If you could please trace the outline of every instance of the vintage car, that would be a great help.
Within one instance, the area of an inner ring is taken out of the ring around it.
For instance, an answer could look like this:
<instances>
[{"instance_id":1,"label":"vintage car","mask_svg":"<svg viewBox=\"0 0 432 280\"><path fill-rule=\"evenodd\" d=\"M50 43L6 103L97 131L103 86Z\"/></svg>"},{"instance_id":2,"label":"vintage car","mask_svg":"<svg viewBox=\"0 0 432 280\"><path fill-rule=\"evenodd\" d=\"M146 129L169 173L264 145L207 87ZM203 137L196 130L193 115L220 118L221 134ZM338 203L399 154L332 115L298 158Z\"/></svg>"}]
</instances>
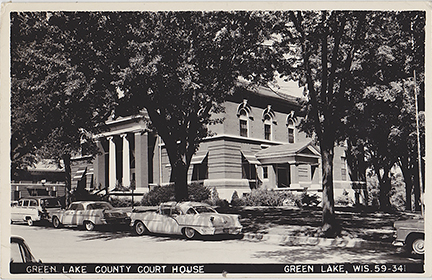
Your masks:
<instances>
[{"instance_id":1,"label":"vintage car","mask_svg":"<svg viewBox=\"0 0 432 280\"><path fill-rule=\"evenodd\" d=\"M22 237L16 236L11 236L10 239L11 252L10 258L10 262L18 264L23 263L39 263L42 261L36 261L35 257L31 253L30 249Z\"/></svg>"},{"instance_id":2,"label":"vintage car","mask_svg":"<svg viewBox=\"0 0 432 280\"><path fill-rule=\"evenodd\" d=\"M31 226L35 222L43 220L49 220L51 212L61 209L61 204L59 198L55 197L45 196L36 196L34 197L22 198L16 202L11 202L11 222L27 222L27 224Z\"/></svg>"},{"instance_id":3,"label":"vintage car","mask_svg":"<svg viewBox=\"0 0 432 280\"><path fill-rule=\"evenodd\" d=\"M213 235L222 234L239 235L242 231L242 226L239 221L239 215L229 214L221 214L208 205L203 203L195 202L167 202L161 204L156 211L140 211L135 209L131 215L131 226L137 235L142 235L147 232L165 234L171 234L184 235L187 239L192 239L199 235Z\"/></svg>"},{"instance_id":4,"label":"vintage car","mask_svg":"<svg viewBox=\"0 0 432 280\"><path fill-rule=\"evenodd\" d=\"M67 209L63 209L52 213L52 223L55 229L64 226L84 226L86 230L91 231L98 225L128 225L130 222L127 212L120 209L116 209L109 203L105 201L80 201L76 202L72 202Z\"/></svg>"},{"instance_id":5,"label":"vintage car","mask_svg":"<svg viewBox=\"0 0 432 280\"><path fill-rule=\"evenodd\" d=\"M393 243L394 246L405 246L406 250L410 253L417 255L424 255L425 248L424 247L424 240L425 236L424 231L425 231L424 226L424 219L423 218L419 219L413 219L397 221L394 223L394 227L396 230L395 236L396 235L395 241Z\"/></svg>"}]
</instances>

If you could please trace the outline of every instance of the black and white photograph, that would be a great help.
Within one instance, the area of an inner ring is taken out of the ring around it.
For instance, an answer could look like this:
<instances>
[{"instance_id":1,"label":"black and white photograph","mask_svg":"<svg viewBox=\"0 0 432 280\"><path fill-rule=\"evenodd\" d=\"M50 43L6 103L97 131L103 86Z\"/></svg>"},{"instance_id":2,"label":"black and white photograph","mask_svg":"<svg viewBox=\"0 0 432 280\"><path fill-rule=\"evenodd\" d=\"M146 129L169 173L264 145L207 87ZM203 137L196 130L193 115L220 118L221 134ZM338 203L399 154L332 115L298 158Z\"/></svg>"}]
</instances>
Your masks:
<instances>
[{"instance_id":1,"label":"black and white photograph","mask_svg":"<svg viewBox=\"0 0 432 280\"><path fill-rule=\"evenodd\" d=\"M430 214L427 165L430 118L426 115L431 88L431 2L277 2L43 3L3 3L1 23L1 239L1 279L40 278L197 278L396 277L431 277L429 239L425 237L431 226L424 218Z\"/></svg>"}]
</instances>

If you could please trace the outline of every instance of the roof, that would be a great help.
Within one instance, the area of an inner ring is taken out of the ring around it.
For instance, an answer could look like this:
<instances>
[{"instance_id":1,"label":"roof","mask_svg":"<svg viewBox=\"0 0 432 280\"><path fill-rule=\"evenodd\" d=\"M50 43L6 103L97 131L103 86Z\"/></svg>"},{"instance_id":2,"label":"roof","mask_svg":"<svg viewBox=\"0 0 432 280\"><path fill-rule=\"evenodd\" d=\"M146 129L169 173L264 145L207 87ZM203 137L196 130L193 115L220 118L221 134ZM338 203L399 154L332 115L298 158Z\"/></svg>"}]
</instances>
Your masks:
<instances>
[{"instance_id":1,"label":"roof","mask_svg":"<svg viewBox=\"0 0 432 280\"><path fill-rule=\"evenodd\" d=\"M271 88L267 86L257 85L253 85L247 82L248 81L241 80L243 81L238 81L237 84L240 88L243 88L250 92L255 94L266 98L271 98L286 101L292 104L296 104L297 106L298 102L297 99L299 98L289 92L282 90L271 89Z\"/></svg>"},{"instance_id":2,"label":"roof","mask_svg":"<svg viewBox=\"0 0 432 280\"><path fill-rule=\"evenodd\" d=\"M264 149L257 153L256 156L258 160L265 158L278 157L282 157L298 155L303 155L307 154L309 156L319 158L320 154L317 148L309 141L307 142L289 143L275 146Z\"/></svg>"}]
</instances>

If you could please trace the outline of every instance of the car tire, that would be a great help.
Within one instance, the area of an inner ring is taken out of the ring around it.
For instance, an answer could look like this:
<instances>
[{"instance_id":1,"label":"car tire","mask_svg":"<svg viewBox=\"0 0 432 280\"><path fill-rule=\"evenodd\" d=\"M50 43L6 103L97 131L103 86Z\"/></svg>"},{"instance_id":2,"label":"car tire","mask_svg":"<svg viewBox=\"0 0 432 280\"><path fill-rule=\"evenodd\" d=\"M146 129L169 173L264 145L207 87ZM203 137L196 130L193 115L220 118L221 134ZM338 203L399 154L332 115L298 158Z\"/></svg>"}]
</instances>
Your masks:
<instances>
[{"instance_id":1,"label":"car tire","mask_svg":"<svg viewBox=\"0 0 432 280\"><path fill-rule=\"evenodd\" d=\"M84 223L85 229L88 231L93 231L95 226L94 223L90 222L92 221L87 221L85 222Z\"/></svg>"},{"instance_id":2,"label":"car tire","mask_svg":"<svg viewBox=\"0 0 432 280\"><path fill-rule=\"evenodd\" d=\"M140 236L148 232L148 230L142 221L136 221L134 225L134 230L137 235Z\"/></svg>"},{"instance_id":3,"label":"car tire","mask_svg":"<svg viewBox=\"0 0 432 280\"><path fill-rule=\"evenodd\" d=\"M415 235L417 236L412 237L408 243L408 248L411 252L412 254L417 255L424 255L425 250L424 245L424 236L419 235Z\"/></svg>"},{"instance_id":4,"label":"car tire","mask_svg":"<svg viewBox=\"0 0 432 280\"><path fill-rule=\"evenodd\" d=\"M56 217L53 217L52 223L54 228L60 228L61 226L60 219L59 221L58 217L54 216Z\"/></svg>"},{"instance_id":5,"label":"car tire","mask_svg":"<svg viewBox=\"0 0 432 280\"><path fill-rule=\"evenodd\" d=\"M197 235L197 234L196 230L195 230L191 228L187 227L183 229L183 233L186 238L189 239L194 239Z\"/></svg>"},{"instance_id":6,"label":"car tire","mask_svg":"<svg viewBox=\"0 0 432 280\"><path fill-rule=\"evenodd\" d=\"M26 221L28 225L29 226L33 226L34 224L33 220L30 218L26 220Z\"/></svg>"}]
</instances>

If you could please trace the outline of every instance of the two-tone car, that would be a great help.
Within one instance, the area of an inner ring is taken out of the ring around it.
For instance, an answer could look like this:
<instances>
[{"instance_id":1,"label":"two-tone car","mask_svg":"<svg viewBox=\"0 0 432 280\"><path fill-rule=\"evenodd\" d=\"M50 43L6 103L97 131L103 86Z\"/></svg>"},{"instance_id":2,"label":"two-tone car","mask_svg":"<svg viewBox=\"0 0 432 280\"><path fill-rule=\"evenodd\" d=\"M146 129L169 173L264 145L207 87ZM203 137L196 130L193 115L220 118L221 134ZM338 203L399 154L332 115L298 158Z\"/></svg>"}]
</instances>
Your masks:
<instances>
[{"instance_id":1,"label":"two-tone car","mask_svg":"<svg viewBox=\"0 0 432 280\"><path fill-rule=\"evenodd\" d=\"M424 243L425 236L424 221L423 217L418 219L401 220L394 222L394 227L396 230L395 236L395 240L393 243L394 246L404 246L407 251L416 255L424 255L425 250Z\"/></svg>"},{"instance_id":2,"label":"two-tone car","mask_svg":"<svg viewBox=\"0 0 432 280\"><path fill-rule=\"evenodd\" d=\"M138 235L149 233L183 235L188 239L192 239L198 236L226 234L233 235L240 235L242 231L242 226L239 220L239 215L231 214L223 214L219 213L208 204L197 202L167 202L159 205L157 211L146 211L134 210L131 215L131 225L134 231Z\"/></svg>"},{"instance_id":3,"label":"two-tone car","mask_svg":"<svg viewBox=\"0 0 432 280\"><path fill-rule=\"evenodd\" d=\"M75 202L72 202L67 209L63 209L56 212L52 213L52 223L55 229L64 226L84 226L86 230L91 231L97 226L104 225L129 225L130 221L127 211L113 207L109 202L103 201L79 201Z\"/></svg>"},{"instance_id":4,"label":"two-tone car","mask_svg":"<svg viewBox=\"0 0 432 280\"><path fill-rule=\"evenodd\" d=\"M62 205L58 197L44 196L33 196L35 197L22 198L16 202L11 202L11 222L27 222L27 224L31 226L36 222L44 220L50 220L51 212L61 209Z\"/></svg>"}]
</instances>

